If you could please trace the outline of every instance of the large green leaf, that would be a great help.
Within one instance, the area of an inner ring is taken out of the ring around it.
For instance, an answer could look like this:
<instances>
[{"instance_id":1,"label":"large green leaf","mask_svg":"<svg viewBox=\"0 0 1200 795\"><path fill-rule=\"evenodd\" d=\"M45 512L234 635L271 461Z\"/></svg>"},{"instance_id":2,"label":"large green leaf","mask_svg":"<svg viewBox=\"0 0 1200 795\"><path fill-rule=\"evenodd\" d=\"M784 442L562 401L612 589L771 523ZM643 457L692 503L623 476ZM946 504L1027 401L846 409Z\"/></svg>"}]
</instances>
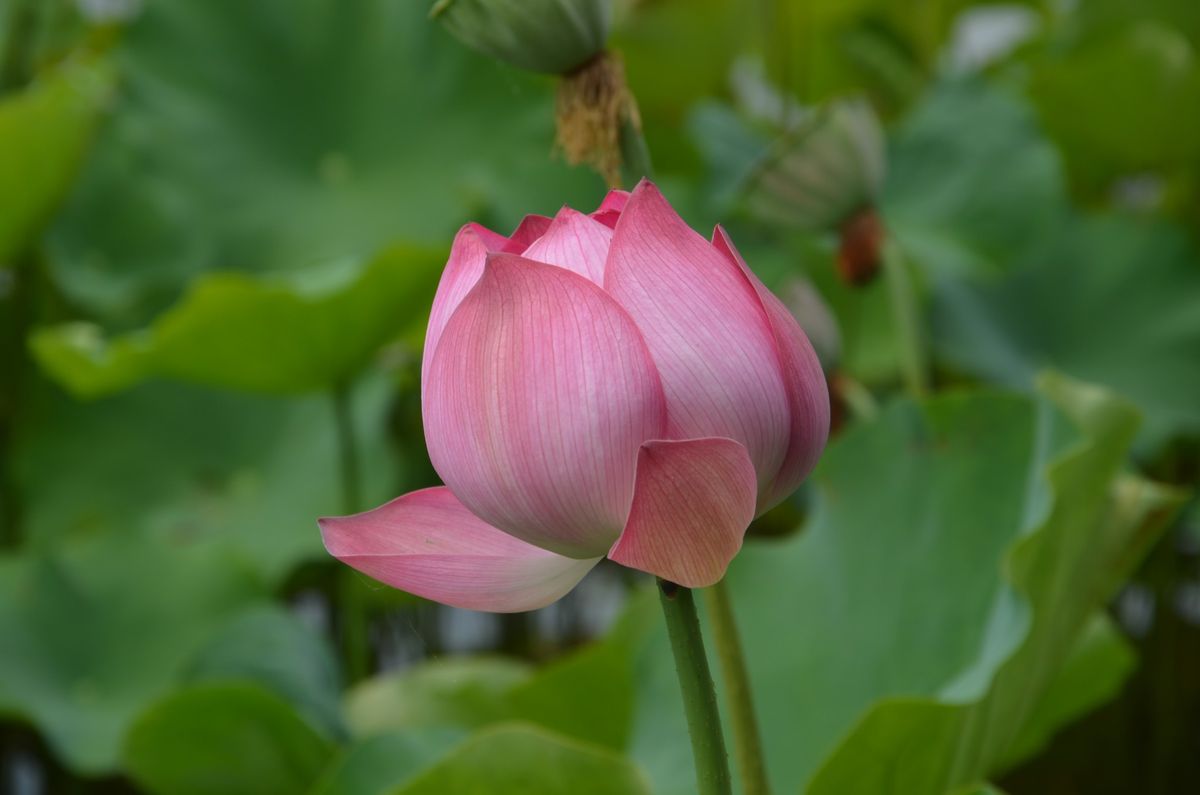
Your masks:
<instances>
[{"instance_id":1,"label":"large green leaf","mask_svg":"<svg viewBox=\"0 0 1200 795\"><path fill-rule=\"evenodd\" d=\"M148 384L118 396L80 405L48 390L39 394L15 449L14 459L25 497L24 522L26 536L37 545L51 545L71 536L152 536L181 549L215 545L229 550L241 566L276 584L300 560L324 555L314 518L343 511L338 472L338 446L331 400L324 396L285 399L250 397L173 384ZM364 497L374 505L402 490L386 432L391 391L386 378L365 379L354 398L354 415L364 477Z\"/></svg>"},{"instance_id":2,"label":"large green leaf","mask_svg":"<svg viewBox=\"0 0 1200 795\"><path fill-rule=\"evenodd\" d=\"M357 686L348 693L346 710L352 729L361 736L396 729L461 727L474 728L511 717L507 694L513 687L529 680L529 667L519 662L498 658L467 658L428 662L411 670L370 680Z\"/></svg>"},{"instance_id":3,"label":"large green leaf","mask_svg":"<svg viewBox=\"0 0 1200 795\"><path fill-rule=\"evenodd\" d=\"M146 385L114 398L79 405L48 389L37 393L12 452L21 486L28 553L3 570L0 634L9 639L0 658L0 704L36 725L68 768L86 772L110 771L127 724L147 703L188 678L234 678L258 681L291 699L313 723L331 733L338 732L337 680L322 644L278 612L244 614L246 604L263 598L300 560L323 555L314 517L342 510L332 409L328 398L284 400L246 397L176 385ZM385 433L390 384L376 377L365 382L355 403L368 499L379 502L400 489Z\"/></svg>"},{"instance_id":4,"label":"large green leaf","mask_svg":"<svg viewBox=\"0 0 1200 795\"><path fill-rule=\"evenodd\" d=\"M1136 666L1136 655L1131 645L1107 617L1098 614L1090 621L1070 654L1047 688L1047 694L1036 706L1001 764L1004 769L1031 757L1049 743L1054 734L1098 705L1107 702L1117 695L1126 678Z\"/></svg>"},{"instance_id":5,"label":"large green leaf","mask_svg":"<svg viewBox=\"0 0 1200 795\"><path fill-rule=\"evenodd\" d=\"M159 376L220 387L273 393L307 391L347 383L385 341L422 320L442 263L441 252L395 247L364 264L347 263L286 278L261 279L234 273L207 275L195 283L184 300L160 317L151 328L106 340L101 329L91 323L73 323L39 330L30 339L32 352L44 369L78 396L91 397L118 391L148 377Z\"/></svg>"},{"instance_id":6,"label":"large green leaf","mask_svg":"<svg viewBox=\"0 0 1200 795\"><path fill-rule=\"evenodd\" d=\"M641 598L605 638L534 670L524 664L499 658L455 658L428 661L408 671L381 676L356 686L347 695L347 713L354 732L368 736L390 731L437 727L475 728L515 719L533 723L569 737L614 749L625 748L632 724L634 668L631 651L658 619Z\"/></svg>"},{"instance_id":7,"label":"large green leaf","mask_svg":"<svg viewBox=\"0 0 1200 795\"><path fill-rule=\"evenodd\" d=\"M191 686L170 695L142 714L127 736L122 763L135 780L155 795L295 795L306 791L316 780L336 749L308 726L286 702L253 684L211 684Z\"/></svg>"},{"instance_id":8,"label":"large green leaf","mask_svg":"<svg viewBox=\"0 0 1200 795\"><path fill-rule=\"evenodd\" d=\"M1090 613L1104 599L1178 503L1178 498L1142 481L1116 480L1137 421L1133 410L1105 393L1053 380L1040 401L999 394L953 394L918 405L898 401L873 422L855 427L830 447L815 477L818 497L814 515L804 535L784 542L747 546L731 571L731 588L744 635L771 776L779 791L793 791L807 781L808 792L938 792L976 780L1009 760L1007 756ZM659 632L640 653L638 706L631 752L651 773L658 793L686 793L690 758L684 742L665 743L663 737L686 737L666 640Z\"/></svg>"},{"instance_id":9,"label":"large green leaf","mask_svg":"<svg viewBox=\"0 0 1200 795\"><path fill-rule=\"evenodd\" d=\"M326 639L307 626L296 616L277 605L256 605L238 614L219 630L188 664L184 673L190 682L239 680L256 683L291 703L307 722L326 736L340 739L346 731L341 713L340 696L340 676L337 663Z\"/></svg>"},{"instance_id":10,"label":"large green leaf","mask_svg":"<svg viewBox=\"0 0 1200 795\"><path fill-rule=\"evenodd\" d=\"M509 229L526 212L552 212L563 202L584 206L600 196L600 181L584 169L571 169L551 156L553 136L552 84L471 53L426 18L428 3L381 0L265 0L248 5L238 0L176 0L149 4L124 33L114 55L124 77L124 90L81 184L54 231L52 253L59 284L76 302L110 321L139 325L176 299L191 276L220 268L274 273L347 257L366 258L398 239L446 245L458 226L471 217Z\"/></svg>"},{"instance_id":11,"label":"large green leaf","mask_svg":"<svg viewBox=\"0 0 1200 795\"><path fill-rule=\"evenodd\" d=\"M895 131L891 141L883 204L887 223L910 255L934 274L1004 271L1020 255L1043 239L1062 222L1068 210L1061 157L1039 128L1034 113L1018 95L1004 88L985 83L980 79L946 80L936 86Z\"/></svg>"},{"instance_id":12,"label":"large green leaf","mask_svg":"<svg viewBox=\"0 0 1200 795\"><path fill-rule=\"evenodd\" d=\"M810 103L849 93L868 92L889 109L903 108L947 61L946 42L958 23L960 12L975 6L995 6L982 0L942 0L917 6L898 0L777 0L754 7L760 13L766 61L773 79ZM1017 0L1004 6L1021 5L1039 6L1038 0Z\"/></svg>"},{"instance_id":13,"label":"large green leaf","mask_svg":"<svg viewBox=\"0 0 1200 795\"><path fill-rule=\"evenodd\" d=\"M1200 294L1200 254L1182 230L1169 225L1115 216L1089 216L1074 218L1009 276L998 280L947 283L941 286L934 308L935 349L944 362L962 370L1010 385L1031 387L1036 371L1048 366L1113 389L1136 402L1146 415L1145 440L1154 441L1177 434L1196 434L1200 429L1200 319L1195 298Z\"/></svg>"},{"instance_id":14,"label":"large green leaf","mask_svg":"<svg viewBox=\"0 0 1200 795\"><path fill-rule=\"evenodd\" d=\"M112 86L112 70L104 63L70 60L48 71L20 93L7 96L0 102L0 267L10 264L11 259L28 240L48 220L70 186L83 160L86 149Z\"/></svg>"},{"instance_id":15,"label":"large green leaf","mask_svg":"<svg viewBox=\"0 0 1200 795\"><path fill-rule=\"evenodd\" d=\"M1028 58L1030 94L1048 128L1061 144L1073 174L1090 187L1101 190L1114 178L1156 170L1169 178L1177 168L1194 168L1200 160L1200 61L1195 53L1200 44L1200 17L1189 0L1149 0L1137 3L1099 1L1084 3L1067 16L1049 42Z\"/></svg>"},{"instance_id":16,"label":"large green leaf","mask_svg":"<svg viewBox=\"0 0 1200 795\"><path fill-rule=\"evenodd\" d=\"M478 733L430 770L395 791L394 795L523 795L531 793L542 795L648 795L649 790L643 777L628 760L609 751L571 741L534 727L518 725L501 725Z\"/></svg>"},{"instance_id":17,"label":"large green leaf","mask_svg":"<svg viewBox=\"0 0 1200 795\"><path fill-rule=\"evenodd\" d=\"M368 737L349 746L330 765L311 791L311 795L386 795L431 766L465 738L467 733L463 730L445 728L439 729L386 732Z\"/></svg>"},{"instance_id":18,"label":"large green leaf","mask_svg":"<svg viewBox=\"0 0 1200 795\"><path fill-rule=\"evenodd\" d=\"M137 713L180 681L185 664L221 622L248 600L264 597L261 587L234 559L218 550L185 550L177 546L127 537L105 536L58 543L53 551L0 559L0 637L4 638L0 664L0 710L23 717L38 727L58 756L73 770L89 773L112 771L124 732Z\"/></svg>"}]
</instances>

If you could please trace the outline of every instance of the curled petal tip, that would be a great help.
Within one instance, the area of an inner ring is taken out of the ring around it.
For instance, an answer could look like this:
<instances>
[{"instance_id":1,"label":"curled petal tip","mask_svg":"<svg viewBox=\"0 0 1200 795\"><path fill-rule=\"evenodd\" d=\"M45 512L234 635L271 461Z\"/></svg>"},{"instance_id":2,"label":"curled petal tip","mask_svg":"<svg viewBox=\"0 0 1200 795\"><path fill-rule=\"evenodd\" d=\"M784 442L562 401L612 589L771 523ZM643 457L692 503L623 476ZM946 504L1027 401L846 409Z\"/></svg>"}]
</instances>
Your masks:
<instances>
[{"instance_id":1,"label":"curled petal tip","mask_svg":"<svg viewBox=\"0 0 1200 795\"><path fill-rule=\"evenodd\" d=\"M705 587L718 581L741 547L744 534L754 515L757 487L755 471L745 447L726 437L675 441L648 441L639 452L637 483L630 515L623 533L610 550L609 557L620 564L656 575L686 587Z\"/></svg>"}]
</instances>

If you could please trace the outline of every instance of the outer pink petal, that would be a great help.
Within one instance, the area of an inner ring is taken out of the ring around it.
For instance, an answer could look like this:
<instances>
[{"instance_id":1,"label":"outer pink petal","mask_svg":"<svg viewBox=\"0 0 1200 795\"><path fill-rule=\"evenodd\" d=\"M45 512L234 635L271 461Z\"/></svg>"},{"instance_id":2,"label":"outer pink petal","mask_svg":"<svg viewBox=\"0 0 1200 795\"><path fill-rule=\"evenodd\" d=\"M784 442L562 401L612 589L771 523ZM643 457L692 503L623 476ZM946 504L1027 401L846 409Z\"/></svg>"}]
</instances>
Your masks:
<instances>
[{"instance_id":1,"label":"outer pink petal","mask_svg":"<svg viewBox=\"0 0 1200 795\"><path fill-rule=\"evenodd\" d=\"M430 312L422 361L422 392L424 388L431 360L446 324L462 300L478 281L483 272L485 260L490 251L499 251L509 240L475 223L468 223L461 228L454 239L448 261L440 280Z\"/></svg>"},{"instance_id":2,"label":"outer pink petal","mask_svg":"<svg viewBox=\"0 0 1200 795\"><path fill-rule=\"evenodd\" d=\"M483 522L466 509L447 488L439 487L409 493L373 510L351 516L319 519L326 550L337 559L390 586L456 607L497 612L513 612L537 609L555 601L572 589L599 559L583 560L564 557L523 542Z\"/></svg>"},{"instance_id":3,"label":"outer pink petal","mask_svg":"<svg viewBox=\"0 0 1200 795\"><path fill-rule=\"evenodd\" d=\"M552 219L541 215L527 215L521 221L510 237L507 244L501 250L506 253L521 254L535 241L545 233L552 223Z\"/></svg>"},{"instance_id":4,"label":"outer pink petal","mask_svg":"<svg viewBox=\"0 0 1200 795\"><path fill-rule=\"evenodd\" d=\"M613 234L612 229L575 210L564 207L556 216L547 231L524 251L525 258L565 268L587 278L598 285L602 285L605 263Z\"/></svg>"},{"instance_id":5,"label":"outer pink petal","mask_svg":"<svg viewBox=\"0 0 1200 795\"><path fill-rule=\"evenodd\" d=\"M774 478L785 456L791 415L773 333L757 295L735 265L681 220L652 183L643 181L634 191L617 225L605 273L605 289L634 316L662 377L671 425L670 438L729 437L743 444L749 452L762 488Z\"/></svg>"},{"instance_id":6,"label":"outer pink petal","mask_svg":"<svg viewBox=\"0 0 1200 795\"><path fill-rule=\"evenodd\" d=\"M678 441L652 441L643 446L639 456L637 483L631 513L623 533L608 554L611 559L626 566L645 571L687 587L704 587L719 581L741 546L745 531L754 516L757 490L755 471L745 448L731 439L709 438Z\"/></svg>"},{"instance_id":7,"label":"outer pink petal","mask_svg":"<svg viewBox=\"0 0 1200 795\"><path fill-rule=\"evenodd\" d=\"M819 360L808 339L795 317L777 297L767 289L749 268L722 227L718 226L714 232L713 244L738 266L758 295L773 330L789 403L791 419L788 447L782 463L759 506L761 513L787 497L798 486L814 467L827 441L830 422L829 392Z\"/></svg>"},{"instance_id":8,"label":"outer pink petal","mask_svg":"<svg viewBox=\"0 0 1200 795\"><path fill-rule=\"evenodd\" d=\"M432 462L446 484L478 517L528 542L575 558L604 554L624 526L632 496L638 450L644 440L663 436L667 415L660 380L633 319L597 286L572 272L507 254L491 255L481 281L451 319L433 360L423 403L426 438Z\"/></svg>"}]
</instances>

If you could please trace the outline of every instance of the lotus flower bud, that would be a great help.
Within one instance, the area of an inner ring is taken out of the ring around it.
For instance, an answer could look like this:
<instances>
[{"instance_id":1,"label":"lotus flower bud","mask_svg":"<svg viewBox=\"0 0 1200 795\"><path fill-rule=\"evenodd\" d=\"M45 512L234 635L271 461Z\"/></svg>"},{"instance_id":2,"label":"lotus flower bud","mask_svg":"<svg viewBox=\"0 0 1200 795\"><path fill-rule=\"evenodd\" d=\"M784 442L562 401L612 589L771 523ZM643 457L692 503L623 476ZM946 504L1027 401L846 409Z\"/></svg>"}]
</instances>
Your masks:
<instances>
[{"instance_id":1,"label":"lotus flower bud","mask_svg":"<svg viewBox=\"0 0 1200 795\"><path fill-rule=\"evenodd\" d=\"M885 169L884 141L880 125L869 105L862 101L835 102L814 118L788 133L756 170L747 187L746 196L748 211L764 220L813 231L837 230L840 238L837 262L839 275L849 284L862 285L871 281L879 270L886 231L875 209L882 189Z\"/></svg>"},{"instance_id":2,"label":"lotus flower bud","mask_svg":"<svg viewBox=\"0 0 1200 795\"><path fill-rule=\"evenodd\" d=\"M884 179L885 159L883 135L873 111L865 101L834 102L788 133L758 167L746 190L748 210L765 220L814 231L836 229L859 210L877 203Z\"/></svg>"},{"instance_id":3,"label":"lotus flower bud","mask_svg":"<svg viewBox=\"0 0 1200 795\"><path fill-rule=\"evenodd\" d=\"M431 9L431 16L442 22L455 37L473 49L521 68L541 73L562 74L575 69L604 49L611 22L611 0L439 0Z\"/></svg>"},{"instance_id":4,"label":"lotus flower bud","mask_svg":"<svg viewBox=\"0 0 1200 795\"><path fill-rule=\"evenodd\" d=\"M507 237L470 223L458 233L432 306L423 356L421 384L423 422L430 458L446 486L412 492L366 514L320 520L326 547L333 556L392 586L458 607L507 612L538 608L564 595L603 557L689 587L707 586L722 578L752 519L784 499L808 475L824 445L829 429L828 392L818 359L795 317L752 273L720 226L709 241L688 227L652 183L643 181L631 194L616 190L590 215L564 207L554 219L530 215Z\"/></svg>"}]
</instances>

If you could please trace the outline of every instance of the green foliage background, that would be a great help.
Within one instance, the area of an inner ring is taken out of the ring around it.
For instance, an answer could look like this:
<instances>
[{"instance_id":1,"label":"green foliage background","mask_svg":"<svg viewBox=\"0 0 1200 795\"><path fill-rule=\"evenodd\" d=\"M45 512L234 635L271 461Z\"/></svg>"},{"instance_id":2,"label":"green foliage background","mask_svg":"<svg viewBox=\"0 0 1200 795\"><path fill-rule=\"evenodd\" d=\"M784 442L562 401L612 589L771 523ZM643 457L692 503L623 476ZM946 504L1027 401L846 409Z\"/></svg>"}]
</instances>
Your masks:
<instances>
[{"instance_id":1,"label":"green foliage background","mask_svg":"<svg viewBox=\"0 0 1200 795\"><path fill-rule=\"evenodd\" d=\"M690 746L661 618L639 579L606 567L558 607L503 620L433 606L347 573L324 555L314 520L436 482L424 452L417 397L422 326L454 230L473 219L506 234L526 214L597 205L606 187L594 173L566 164L554 149L554 82L472 54L408 0L147 0L143 3L0 0L0 787L20 791L357 795L460 793L690 793ZM814 289L829 314L796 309L814 341L828 343L830 379L856 396L811 482L757 525L729 575L777 793L1182 792L1200 777L1194 745L1200 701L1200 515L1190 501L1200 473L1200 20L1193 0L979 3L967 0L618 0L610 46L622 54L663 190L696 229L725 223L755 270L783 297ZM841 210L874 207L911 282L932 394L904 396L905 342L886 279L850 288L834 270ZM879 123L877 163L842 137L806 126L845 99ZM806 203L787 204L779 174L809 190ZM346 455L358 463L357 494L344 485Z\"/></svg>"}]
</instances>

